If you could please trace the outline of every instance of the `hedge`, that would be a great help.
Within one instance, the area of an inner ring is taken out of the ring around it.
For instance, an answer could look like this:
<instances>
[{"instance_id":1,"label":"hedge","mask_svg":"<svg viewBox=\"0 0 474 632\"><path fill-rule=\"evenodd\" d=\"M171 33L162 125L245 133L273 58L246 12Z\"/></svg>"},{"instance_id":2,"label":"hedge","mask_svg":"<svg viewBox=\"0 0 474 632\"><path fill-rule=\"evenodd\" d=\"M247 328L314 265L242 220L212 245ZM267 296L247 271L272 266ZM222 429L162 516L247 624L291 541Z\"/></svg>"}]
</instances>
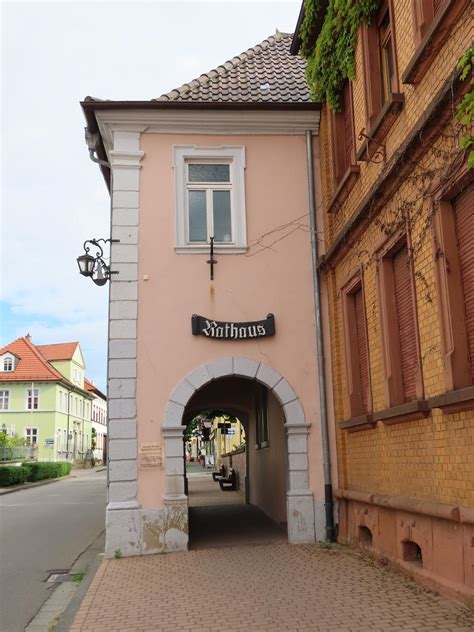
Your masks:
<instances>
[{"instance_id":1,"label":"hedge","mask_svg":"<svg viewBox=\"0 0 474 632\"><path fill-rule=\"evenodd\" d=\"M28 476L28 472L25 468L17 466L0 466L0 487L5 487L9 486L23 483L27 480Z\"/></svg>"},{"instance_id":2,"label":"hedge","mask_svg":"<svg viewBox=\"0 0 474 632\"><path fill-rule=\"evenodd\" d=\"M21 465L27 472L27 481L36 481L51 478L55 478L67 475L70 473L72 467L72 463L62 462L26 462Z\"/></svg>"}]
</instances>

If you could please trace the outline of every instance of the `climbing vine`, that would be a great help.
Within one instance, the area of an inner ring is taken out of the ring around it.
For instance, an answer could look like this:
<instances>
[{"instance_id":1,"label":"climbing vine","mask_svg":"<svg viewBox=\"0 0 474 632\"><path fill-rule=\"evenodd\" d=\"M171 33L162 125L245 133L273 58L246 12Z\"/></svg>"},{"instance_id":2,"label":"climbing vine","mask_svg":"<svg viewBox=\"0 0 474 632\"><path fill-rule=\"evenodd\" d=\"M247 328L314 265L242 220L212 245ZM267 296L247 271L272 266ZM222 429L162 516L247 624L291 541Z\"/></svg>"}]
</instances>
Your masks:
<instances>
[{"instance_id":1,"label":"climbing vine","mask_svg":"<svg viewBox=\"0 0 474 632\"><path fill-rule=\"evenodd\" d=\"M378 4L377 0L329 0L322 28L315 43L312 34L316 17L321 8L321 0L304 0L304 17L300 30L301 45L300 52L307 59L306 78L311 91L311 99L326 101L331 108L336 111L340 110L341 104L340 100L342 88L346 79L355 79L355 56L358 28L361 23L370 24Z\"/></svg>"},{"instance_id":2,"label":"climbing vine","mask_svg":"<svg viewBox=\"0 0 474 632\"><path fill-rule=\"evenodd\" d=\"M461 148L469 152L467 161L468 163L468 168L474 168L474 135L472 128L474 121L474 87L466 94L465 94L461 102L457 105L456 112L457 117L462 125L470 128L468 133L461 138L460 143ZM470 76L469 86L474 86L474 48L469 48L461 58L458 64L458 68L461 72L460 80L464 81Z\"/></svg>"}]
</instances>

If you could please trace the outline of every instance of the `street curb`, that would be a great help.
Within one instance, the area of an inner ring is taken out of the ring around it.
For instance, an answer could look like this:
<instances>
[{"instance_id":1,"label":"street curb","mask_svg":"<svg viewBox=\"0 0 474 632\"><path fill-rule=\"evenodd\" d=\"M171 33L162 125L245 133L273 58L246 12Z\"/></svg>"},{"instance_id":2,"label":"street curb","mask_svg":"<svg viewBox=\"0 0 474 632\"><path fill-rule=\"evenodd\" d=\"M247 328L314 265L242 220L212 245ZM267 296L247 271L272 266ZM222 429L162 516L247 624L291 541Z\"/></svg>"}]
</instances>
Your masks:
<instances>
[{"instance_id":1,"label":"street curb","mask_svg":"<svg viewBox=\"0 0 474 632\"><path fill-rule=\"evenodd\" d=\"M73 469L70 474L65 476L42 480L37 482L25 483L20 486L13 486L10 488L0 488L0 496L13 493L19 491L21 491L63 480L66 480L78 477L74 475L75 470ZM90 470L98 473L106 470L108 468L104 467L99 469L91 468Z\"/></svg>"},{"instance_id":2,"label":"street curb","mask_svg":"<svg viewBox=\"0 0 474 632\"><path fill-rule=\"evenodd\" d=\"M62 480L67 480L74 477L71 474L66 476L49 479L44 480L30 483L26 483L20 486L9 488L0 488L0 496L37 487L55 482Z\"/></svg>"},{"instance_id":3,"label":"street curb","mask_svg":"<svg viewBox=\"0 0 474 632\"><path fill-rule=\"evenodd\" d=\"M76 614L104 558L103 555L105 547L105 529L79 557L71 568L71 573L79 572L86 567L86 573L73 595L54 628L54 632L69 632L71 626L74 620Z\"/></svg>"}]
</instances>

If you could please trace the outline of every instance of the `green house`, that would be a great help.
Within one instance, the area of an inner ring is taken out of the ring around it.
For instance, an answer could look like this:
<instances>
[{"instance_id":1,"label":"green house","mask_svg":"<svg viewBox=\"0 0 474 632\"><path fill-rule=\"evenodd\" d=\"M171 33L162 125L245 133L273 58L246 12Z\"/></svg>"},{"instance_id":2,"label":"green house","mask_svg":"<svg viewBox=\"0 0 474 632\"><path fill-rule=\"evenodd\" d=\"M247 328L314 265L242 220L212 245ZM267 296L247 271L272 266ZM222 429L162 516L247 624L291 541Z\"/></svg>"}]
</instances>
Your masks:
<instances>
[{"instance_id":1,"label":"green house","mask_svg":"<svg viewBox=\"0 0 474 632\"><path fill-rule=\"evenodd\" d=\"M93 395L85 390L84 379L85 364L79 343L75 342L46 345L34 345L29 335L18 339L0 349L0 430L8 434L24 437L35 459L53 461L83 459L91 448L91 415Z\"/></svg>"}]
</instances>

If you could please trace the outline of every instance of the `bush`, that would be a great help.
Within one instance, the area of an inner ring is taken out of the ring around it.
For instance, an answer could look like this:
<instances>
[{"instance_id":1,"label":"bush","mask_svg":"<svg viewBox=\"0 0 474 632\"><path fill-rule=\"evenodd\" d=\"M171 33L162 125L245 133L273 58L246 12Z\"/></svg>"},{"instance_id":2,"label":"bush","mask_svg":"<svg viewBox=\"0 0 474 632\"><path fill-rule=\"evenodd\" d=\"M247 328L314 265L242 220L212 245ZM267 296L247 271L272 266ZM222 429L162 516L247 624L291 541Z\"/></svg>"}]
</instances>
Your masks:
<instances>
[{"instance_id":1,"label":"bush","mask_svg":"<svg viewBox=\"0 0 474 632\"><path fill-rule=\"evenodd\" d=\"M45 479L61 477L69 474L72 467L71 463L63 462L27 462L22 464L22 466L27 472L27 481L36 481Z\"/></svg>"},{"instance_id":2,"label":"bush","mask_svg":"<svg viewBox=\"0 0 474 632\"><path fill-rule=\"evenodd\" d=\"M24 483L27 479L28 475L28 471L24 468L20 466L0 466L0 487L5 487L19 484Z\"/></svg>"}]
</instances>

